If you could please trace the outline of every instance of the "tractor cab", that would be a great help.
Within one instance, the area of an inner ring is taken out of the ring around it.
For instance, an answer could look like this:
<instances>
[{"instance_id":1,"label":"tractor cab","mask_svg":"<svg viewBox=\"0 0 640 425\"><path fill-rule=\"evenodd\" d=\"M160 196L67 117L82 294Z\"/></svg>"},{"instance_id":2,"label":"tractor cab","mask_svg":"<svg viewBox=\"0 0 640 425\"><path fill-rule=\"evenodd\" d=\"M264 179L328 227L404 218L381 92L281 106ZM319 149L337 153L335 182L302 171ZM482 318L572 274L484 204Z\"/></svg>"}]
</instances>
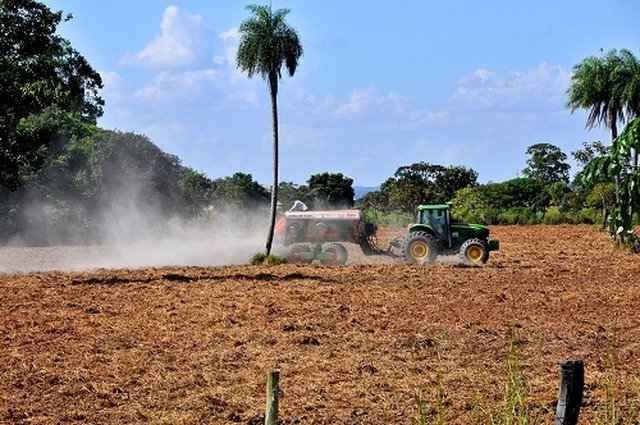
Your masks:
<instances>
[{"instance_id":1,"label":"tractor cab","mask_svg":"<svg viewBox=\"0 0 640 425\"><path fill-rule=\"evenodd\" d=\"M417 222L409 226L409 232L416 231L421 231L427 233L440 244L448 248L452 245L452 234L451 229L452 221L449 206L445 204L439 204L437 205L420 205L417 209L418 213Z\"/></svg>"},{"instance_id":2,"label":"tractor cab","mask_svg":"<svg viewBox=\"0 0 640 425\"><path fill-rule=\"evenodd\" d=\"M418 223L428 227L432 231L434 236L441 241L445 241L449 240L451 218L449 208L447 205L422 205L418 207Z\"/></svg>"}]
</instances>

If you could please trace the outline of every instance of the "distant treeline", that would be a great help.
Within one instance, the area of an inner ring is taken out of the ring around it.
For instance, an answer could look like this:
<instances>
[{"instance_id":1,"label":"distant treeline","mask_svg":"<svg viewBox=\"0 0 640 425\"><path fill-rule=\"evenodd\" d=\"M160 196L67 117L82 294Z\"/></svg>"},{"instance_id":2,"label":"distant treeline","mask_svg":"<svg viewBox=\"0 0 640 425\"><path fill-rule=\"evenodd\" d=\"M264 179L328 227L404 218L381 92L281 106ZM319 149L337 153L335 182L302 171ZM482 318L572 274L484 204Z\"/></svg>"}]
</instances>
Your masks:
<instances>
[{"instance_id":1,"label":"distant treeline","mask_svg":"<svg viewBox=\"0 0 640 425\"><path fill-rule=\"evenodd\" d=\"M239 172L227 177L214 179L183 165L177 157L163 152L145 136L88 126L80 133L59 132L41 166L21 175L21 184L16 191L1 190L0 195L0 238L4 243L17 241L28 244L97 243L104 240L111 221L131 218L134 226L162 223L172 220L190 223L203 223L232 216L238 222L267 220L270 197L268 188L253 180L252 175ZM523 173L527 175L500 183L478 184L476 171L459 166L442 166L421 162L401 167L377 189L356 200L352 179L340 173L323 173L310 176L305 186L283 181L279 187L281 211L287 210L298 199L312 209L361 208L380 225L405 225L412 221L417 204L451 202L454 215L460 220L489 224L594 223L603 220L603 213L614 200L614 188L609 184L583 185L578 175L569 185L565 166L554 178L547 163L534 155ZM535 153L546 157L558 149L550 145L543 145ZM120 237L136 237L125 226ZM581 150L577 155L594 156Z\"/></svg>"},{"instance_id":2,"label":"distant treeline","mask_svg":"<svg viewBox=\"0 0 640 425\"><path fill-rule=\"evenodd\" d=\"M615 202L615 189L613 183L599 182L584 184L581 169L570 182L567 156L558 147L544 142L529 147L526 152L530 156L522 172L523 176L497 183L478 184L477 179L478 175L475 171L459 166L445 167L422 162L399 168L396 173L382 184L379 190L368 193L358 202L362 209L369 211L370 218L384 225L405 225L413 220L416 205L432 203L450 203L455 218L462 221L486 224L519 224L598 223L604 219L606 213ZM581 166L589 163L593 158L606 153L608 148L598 142L584 145L584 149L571 153Z\"/></svg>"},{"instance_id":3,"label":"distant treeline","mask_svg":"<svg viewBox=\"0 0 640 425\"><path fill-rule=\"evenodd\" d=\"M136 237L141 227L163 231L169 221L194 224L232 217L236 223L257 224L267 219L270 202L270 189L253 180L252 175L239 172L229 177L210 179L204 174L182 165L176 156L165 153L146 137L132 133L104 130L89 125L72 134L61 127L51 125L60 131L50 136L54 139L38 167L23 167L17 189L12 191L0 185L0 243L40 244L97 243L116 237L123 239ZM311 176L307 185L298 186L291 183L281 183L280 188L281 209L287 209L297 200L302 200L311 208L353 207L354 200L353 181L341 174L325 173ZM120 235L112 235L117 228Z\"/></svg>"}]
</instances>

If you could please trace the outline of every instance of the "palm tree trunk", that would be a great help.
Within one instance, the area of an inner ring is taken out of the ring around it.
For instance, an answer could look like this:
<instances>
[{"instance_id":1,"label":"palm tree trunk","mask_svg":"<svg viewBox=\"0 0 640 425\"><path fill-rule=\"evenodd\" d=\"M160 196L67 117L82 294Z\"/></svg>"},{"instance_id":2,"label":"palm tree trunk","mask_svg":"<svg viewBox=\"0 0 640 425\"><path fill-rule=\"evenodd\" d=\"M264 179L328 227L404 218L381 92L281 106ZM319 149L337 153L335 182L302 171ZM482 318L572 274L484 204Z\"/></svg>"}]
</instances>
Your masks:
<instances>
[{"instance_id":1,"label":"palm tree trunk","mask_svg":"<svg viewBox=\"0 0 640 425\"><path fill-rule=\"evenodd\" d=\"M614 116L610 120L610 124L612 139L612 146L614 141L618 135L616 121L617 123L617 119L614 110L610 114ZM621 176L618 172L614 179L615 187L615 196L616 204L620 204L620 196L619 191Z\"/></svg>"},{"instance_id":2,"label":"palm tree trunk","mask_svg":"<svg viewBox=\"0 0 640 425\"><path fill-rule=\"evenodd\" d=\"M270 255L273 242L277 210L278 192L279 183L278 185L279 176L278 178L279 159L278 124L277 99L277 76L274 78L270 78L270 88L272 112L273 148L273 176L271 192L271 198L270 219L269 228L266 245L266 255Z\"/></svg>"}]
</instances>

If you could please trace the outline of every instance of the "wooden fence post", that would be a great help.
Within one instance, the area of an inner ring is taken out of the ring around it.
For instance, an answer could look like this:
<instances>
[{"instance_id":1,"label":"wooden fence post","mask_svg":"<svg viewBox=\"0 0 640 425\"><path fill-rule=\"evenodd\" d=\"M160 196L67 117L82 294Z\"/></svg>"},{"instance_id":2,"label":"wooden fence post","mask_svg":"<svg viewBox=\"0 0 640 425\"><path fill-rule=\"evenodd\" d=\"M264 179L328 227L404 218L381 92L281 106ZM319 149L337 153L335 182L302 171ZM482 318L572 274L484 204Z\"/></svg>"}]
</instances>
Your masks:
<instances>
[{"instance_id":1,"label":"wooden fence post","mask_svg":"<svg viewBox=\"0 0 640 425\"><path fill-rule=\"evenodd\" d=\"M561 374L561 381L556 412L555 425L577 425L579 412L583 396L584 378L584 366L582 360L569 360L560 364Z\"/></svg>"},{"instance_id":2,"label":"wooden fence post","mask_svg":"<svg viewBox=\"0 0 640 425\"><path fill-rule=\"evenodd\" d=\"M265 425L278 425L278 412L279 408L278 404L279 400L279 371L273 371L267 374L267 388Z\"/></svg>"}]
</instances>

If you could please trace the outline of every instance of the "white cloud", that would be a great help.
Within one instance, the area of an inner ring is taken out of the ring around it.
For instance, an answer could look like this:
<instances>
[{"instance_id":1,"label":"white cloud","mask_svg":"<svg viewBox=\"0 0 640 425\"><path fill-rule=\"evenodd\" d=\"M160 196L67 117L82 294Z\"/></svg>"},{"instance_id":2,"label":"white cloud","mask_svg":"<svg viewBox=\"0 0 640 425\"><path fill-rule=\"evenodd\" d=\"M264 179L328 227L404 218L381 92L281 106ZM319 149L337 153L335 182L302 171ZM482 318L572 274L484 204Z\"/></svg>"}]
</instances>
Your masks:
<instances>
[{"instance_id":1,"label":"white cloud","mask_svg":"<svg viewBox=\"0 0 640 425\"><path fill-rule=\"evenodd\" d=\"M238 28L232 28L220 34L218 37L226 46L225 53L224 55L220 55L216 54L212 59L214 64L219 65L233 64L235 68L235 61L237 49L237 43L239 36Z\"/></svg>"},{"instance_id":2,"label":"white cloud","mask_svg":"<svg viewBox=\"0 0 640 425\"><path fill-rule=\"evenodd\" d=\"M121 100L126 98L127 82L123 76L114 71L99 71L103 82L103 90L101 95L106 102L109 107L112 102L116 103Z\"/></svg>"},{"instance_id":3,"label":"white cloud","mask_svg":"<svg viewBox=\"0 0 640 425\"><path fill-rule=\"evenodd\" d=\"M167 72L160 73L151 81L147 85L133 93L133 97L138 100L149 103L169 101L185 98L193 99L202 96L207 88L211 88L217 80L219 72L212 69L204 69L175 74Z\"/></svg>"},{"instance_id":4,"label":"white cloud","mask_svg":"<svg viewBox=\"0 0 640 425\"><path fill-rule=\"evenodd\" d=\"M315 107L315 113L322 114L331 110L334 117L343 120L348 120L357 117L364 117L371 122L371 128L382 131L411 131L425 126L442 124L446 122L449 116L447 110L430 110L417 106L414 100L400 93L393 91L383 95L378 95L374 87L352 91L347 102L338 103L335 98L330 95L323 99L310 95L306 97L307 102Z\"/></svg>"},{"instance_id":5,"label":"white cloud","mask_svg":"<svg viewBox=\"0 0 640 425\"><path fill-rule=\"evenodd\" d=\"M236 26L220 34L218 37L224 41L235 40L237 40L239 36L239 30Z\"/></svg>"},{"instance_id":6,"label":"white cloud","mask_svg":"<svg viewBox=\"0 0 640 425\"><path fill-rule=\"evenodd\" d=\"M337 107L334 114L338 118L347 118L361 113L365 111L367 107L373 103L375 99L375 90L372 86L365 89L355 90L351 92L349 101Z\"/></svg>"},{"instance_id":7,"label":"white cloud","mask_svg":"<svg viewBox=\"0 0 640 425\"><path fill-rule=\"evenodd\" d=\"M570 71L560 66L552 67L546 63L542 63L535 68L529 69L526 73L516 72L497 74L485 69L478 69L471 74L465 76L458 80L458 85L452 100L457 107L476 110L493 108L498 109L531 109L535 107L555 107L562 105L566 96L565 92L570 80Z\"/></svg>"},{"instance_id":8,"label":"white cloud","mask_svg":"<svg viewBox=\"0 0 640 425\"><path fill-rule=\"evenodd\" d=\"M108 89L117 88L123 84L125 80L121 75L114 71L100 71L100 75L102 79L104 87Z\"/></svg>"},{"instance_id":9,"label":"white cloud","mask_svg":"<svg viewBox=\"0 0 640 425\"><path fill-rule=\"evenodd\" d=\"M124 65L147 68L168 68L184 66L195 63L202 47L206 32L206 27L200 15L195 15L183 12L177 6L171 5L165 9L161 24L161 32L157 35L139 52L126 55L122 61Z\"/></svg>"}]
</instances>

